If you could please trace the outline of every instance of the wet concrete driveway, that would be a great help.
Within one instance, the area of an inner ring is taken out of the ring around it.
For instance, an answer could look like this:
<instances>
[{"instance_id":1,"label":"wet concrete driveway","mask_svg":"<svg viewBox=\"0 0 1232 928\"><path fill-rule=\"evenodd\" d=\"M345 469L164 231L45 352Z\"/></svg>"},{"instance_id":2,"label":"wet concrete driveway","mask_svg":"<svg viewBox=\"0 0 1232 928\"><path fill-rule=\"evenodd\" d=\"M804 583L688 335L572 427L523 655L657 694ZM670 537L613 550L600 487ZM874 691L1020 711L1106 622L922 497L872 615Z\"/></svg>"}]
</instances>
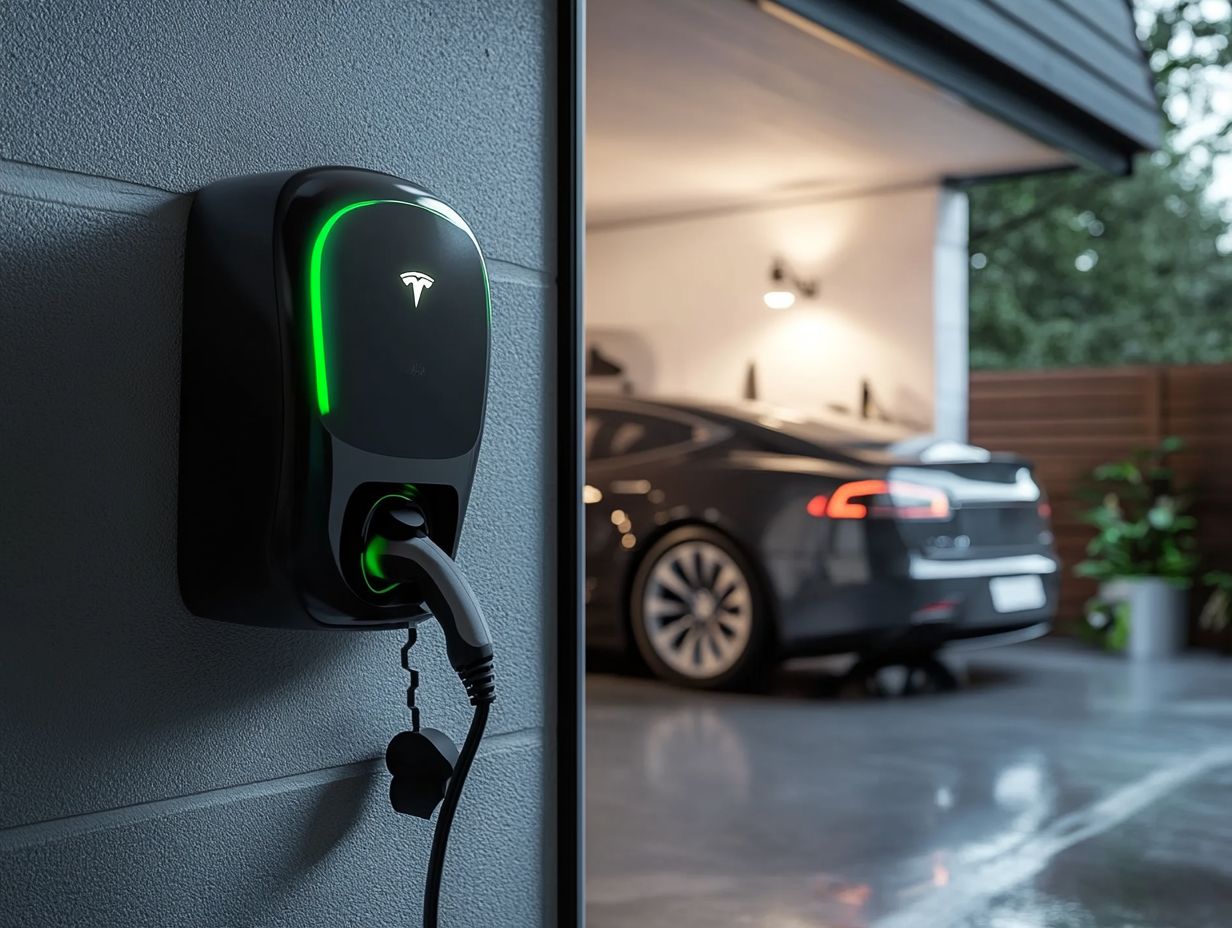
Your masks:
<instances>
[{"instance_id":1,"label":"wet concrete driveway","mask_svg":"<svg viewBox=\"0 0 1232 928\"><path fill-rule=\"evenodd\" d=\"M1232 924L1232 660L1197 655L1172 664L1142 667L1055 641L979 652L955 663L970 679L959 692L883 700L837 692L832 679L816 670L787 671L769 695L692 694L640 679L594 674L588 680L588 923L591 928L822 928L1223 928Z\"/></svg>"}]
</instances>

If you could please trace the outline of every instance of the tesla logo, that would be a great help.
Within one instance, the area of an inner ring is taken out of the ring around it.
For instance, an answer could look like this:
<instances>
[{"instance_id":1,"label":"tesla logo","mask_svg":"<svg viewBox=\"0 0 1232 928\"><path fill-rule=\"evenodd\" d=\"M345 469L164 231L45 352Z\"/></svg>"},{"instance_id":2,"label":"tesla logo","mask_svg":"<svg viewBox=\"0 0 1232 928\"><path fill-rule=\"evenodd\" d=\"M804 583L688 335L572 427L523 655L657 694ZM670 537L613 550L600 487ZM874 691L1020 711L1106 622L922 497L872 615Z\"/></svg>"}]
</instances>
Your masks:
<instances>
[{"instance_id":1,"label":"tesla logo","mask_svg":"<svg viewBox=\"0 0 1232 928\"><path fill-rule=\"evenodd\" d=\"M412 287L414 304L417 307L420 301L423 291L431 287L434 282L433 278L421 272L405 272L400 275L403 285Z\"/></svg>"}]
</instances>

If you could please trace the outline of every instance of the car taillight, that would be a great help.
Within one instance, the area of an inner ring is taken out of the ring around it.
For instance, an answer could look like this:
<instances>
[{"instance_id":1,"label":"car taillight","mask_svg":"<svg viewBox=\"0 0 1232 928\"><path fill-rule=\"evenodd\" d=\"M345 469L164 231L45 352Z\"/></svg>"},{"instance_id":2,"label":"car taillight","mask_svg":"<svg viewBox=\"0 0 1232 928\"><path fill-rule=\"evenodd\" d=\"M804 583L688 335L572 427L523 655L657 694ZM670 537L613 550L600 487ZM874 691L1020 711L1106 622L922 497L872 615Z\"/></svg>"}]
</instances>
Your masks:
<instances>
[{"instance_id":1,"label":"car taillight","mask_svg":"<svg viewBox=\"0 0 1232 928\"><path fill-rule=\"evenodd\" d=\"M1046 500L1042 500L1038 503L1037 512L1041 519L1046 521L1051 519L1052 513L1052 508L1050 503Z\"/></svg>"},{"instance_id":2,"label":"car taillight","mask_svg":"<svg viewBox=\"0 0 1232 928\"><path fill-rule=\"evenodd\" d=\"M815 517L820 518L824 517L826 513L827 501L827 497L823 495L818 495L809 500L806 507L808 514Z\"/></svg>"},{"instance_id":3,"label":"car taillight","mask_svg":"<svg viewBox=\"0 0 1232 928\"><path fill-rule=\"evenodd\" d=\"M875 479L850 482L839 486L828 498L821 495L809 499L806 508L809 515L820 518L858 520L868 518L893 518L907 520L944 520L950 518L952 510L948 496L941 489L898 480L885 480Z\"/></svg>"}]
</instances>

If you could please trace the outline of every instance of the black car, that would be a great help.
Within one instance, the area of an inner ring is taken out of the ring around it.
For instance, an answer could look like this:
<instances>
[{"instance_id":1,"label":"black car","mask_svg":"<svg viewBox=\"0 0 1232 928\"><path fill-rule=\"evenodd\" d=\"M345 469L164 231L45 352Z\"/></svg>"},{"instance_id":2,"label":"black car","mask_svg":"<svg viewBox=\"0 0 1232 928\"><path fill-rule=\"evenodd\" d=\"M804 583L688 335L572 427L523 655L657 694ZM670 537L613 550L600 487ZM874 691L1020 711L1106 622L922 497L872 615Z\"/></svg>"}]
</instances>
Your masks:
<instances>
[{"instance_id":1,"label":"black car","mask_svg":"<svg viewBox=\"0 0 1232 928\"><path fill-rule=\"evenodd\" d=\"M736 407L591 395L587 404L586 568L587 636L591 647L635 650L656 675L694 687L724 687L746 682L784 657L840 653L930 655L950 641L988 636L1027 637L1045 632L1055 609L1059 571L1046 498L1024 459L925 437L901 440L877 425L821 423L763 407Z\"/></svg>"}]
</instances>

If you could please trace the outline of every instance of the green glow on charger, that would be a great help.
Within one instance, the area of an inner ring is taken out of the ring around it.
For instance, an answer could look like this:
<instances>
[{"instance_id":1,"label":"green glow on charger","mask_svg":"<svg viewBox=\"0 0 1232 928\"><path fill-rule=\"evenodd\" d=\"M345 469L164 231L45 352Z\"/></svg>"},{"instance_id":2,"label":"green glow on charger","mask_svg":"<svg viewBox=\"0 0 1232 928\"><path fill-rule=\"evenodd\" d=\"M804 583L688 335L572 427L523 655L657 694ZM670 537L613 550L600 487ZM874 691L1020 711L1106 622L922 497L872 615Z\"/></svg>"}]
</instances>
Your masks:
<instances>
[{"instance_id":1,"label":"green glow on charger","mask_svg":"<svg viewBox=\"0 0 1232 928\"><path fill-rule=\"evenodd\" d=\"M327 218L313 243L309 267L309 300L317 406L322 417L330 412L330 401L324 331L322 287L322 267L325 247L330 234L337 222L346 214L364 207L380 204L393 204L417 207L440 217L466 232L479 254L485 290L485 306L487 323L491 327L491 303L489 279L478 243L470 229L456 212L440 201L425 196L416 200L376 199L359 201L340 208Z\"/></svg>"},{"instance_id":2,"label":"green glow on charger","mask_svg":"<svg viewBox=\"0 0 1232 928\"><path fill-rule=\"evenodd\" d=\"M361 558L361 564L364 582L373 593L382 594L389 592L399 585L396 581L379 588L373 584L373 578L380 580L386 580L381 564L381 559L384 555L388 547L388 541L377 535L366 547Z\"/></svg>"},{"instance_id":3,"label":"green glow on charger","mask_svg":"<svg viewBox=\"0 0 1232 928\"><path fill-rule=\"evenodd\" d=\"M388 547L388 540L378 536L373 538L366 548L364 554L364 566L367 573L381 580L386 579L380 562Z\"/></svg>"}]
</instances>

